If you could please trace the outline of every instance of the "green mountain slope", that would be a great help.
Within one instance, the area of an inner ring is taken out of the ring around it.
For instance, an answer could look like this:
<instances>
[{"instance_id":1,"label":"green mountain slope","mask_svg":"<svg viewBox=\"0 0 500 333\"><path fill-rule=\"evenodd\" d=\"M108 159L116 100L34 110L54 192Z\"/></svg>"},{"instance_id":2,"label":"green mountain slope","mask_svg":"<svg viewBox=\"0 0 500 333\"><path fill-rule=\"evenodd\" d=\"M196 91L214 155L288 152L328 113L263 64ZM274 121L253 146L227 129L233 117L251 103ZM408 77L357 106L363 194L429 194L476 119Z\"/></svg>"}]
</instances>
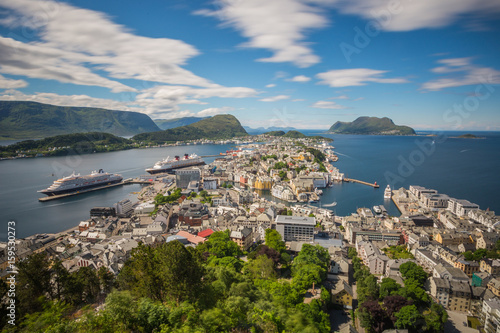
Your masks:
<instances>
[{"instance_id":1,"label":"green mountain slope","mask_svg":"<svg viewBox=\"0 0 500 333\"><path fill-rule=\"evenodd\" d=\"M169 141L178 141L202 139L225 139L240 136L244 136L248 135L236 117L227 114L225 115L217 115L186 126L184 126L157 132L138 134L131 139L138 141L156 143L163 143Z\"/></svg>"},{"instance_id":2,"label":"green mountain slope","mask_svg":"<svg viewBox=\"0 0 500 333\"><path fill-rule=\"evenodd\" d=\"M288 131L285 135L284 133L283 137L292 138L304 138L308 137L304 134L300 132L295 130L290 130L292 131Z\"/></svg>"},{"instance_id":3,"label":"green mountain slope","mask_svg":"<svg viewBox=\"0 0 500 333\"><path fill-rule=\"evenodd\" d=\"M118 137L108 133L96 132L88 132L84 133L78 133L53 136L38 140L26 140L7 146L0 146L0 157L7 157L16 156L18 152L30 156L34 156L40 154L47 156L74 154L81 154L120 150L132 148L132 141L124 138Z\"/></svg>"},{"instance_id":4,"label":"green mountain slope","mask_svg":"<svg viewBox=\"0 0 500 333\"><path fill-rule=\"evenodd\" d=\"M334 124L333 124L329 130L330 133L341 134L360 134L383 135L415 135L415 131L411 127L395 125L392 120L386 117L382 118L372 117L360 117L352 122L342 122L338 121Z\"/></svg>"},{"instance_id":5,"label":"green mountain slope","mask_svg":"<svg viewBox=\"0 0 500 333\"><path fill-rule=\"evenodd\" d=\"M116 111L96 108L76 107L63 107L33 102L19 101L0 101L0 139L7 139L40 138L63 134L87 132L104 132L122 136L129 136L145 132L160 131L158 127L148 115L136 112Z\"/></svg>"},{"instance_id":6,"label":"green mountain slope","mask_svg":"<svg viewBox=\"0 0 500 333\"><path fill-rule=\"evenodd\" d=\"M192 124L204 119L208 118L210 117L182 117L184 118L164 119L157 119L153 120L158 127L162 130L165 130Z\"/></svg>"},{"instance_id":7,"label":"green mountain slope","mask_svg":"<svg viewBox=\"0 0 500 333\"><path fill-rule=\"evenodd\" d=\"M283 131L271 131L263 133L264 135L275 136L284 136L285 134L285 132Z\"/></svg>"}]
</instances>

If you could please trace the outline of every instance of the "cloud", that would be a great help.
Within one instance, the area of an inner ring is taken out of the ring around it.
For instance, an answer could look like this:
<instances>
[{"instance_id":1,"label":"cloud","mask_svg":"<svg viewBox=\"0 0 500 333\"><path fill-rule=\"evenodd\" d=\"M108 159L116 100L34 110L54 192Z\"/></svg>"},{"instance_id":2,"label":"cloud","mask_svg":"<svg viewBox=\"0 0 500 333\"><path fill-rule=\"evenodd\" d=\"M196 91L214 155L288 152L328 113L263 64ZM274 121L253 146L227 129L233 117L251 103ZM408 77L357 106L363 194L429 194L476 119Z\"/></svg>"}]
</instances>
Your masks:
<instances>
[{"instance_id":1,"label":"cloud","mask_svg":"<svg viewBox=\"0 0 500 333\"><path fill-rule=\"evenodd\" d=\"M369 82L384 83L407 83L408 81L403 78L384 78L381 76L389 71L368 69L364 68L357 68L355 69L331 70L323 73L319 73L315 76L322 81L317 84L324 84L333 87L360 86L365 85Z\"/></svg>"},{"instance_id":2,"label":"cloud","mask_svg":"<svg viewBox=\"0 0 500 333\"><path fill-rule=\"evenodd\" d=\"M46 69L45 72L56 71L52 78L65 82L74 82L80 85L82 80L70 76L62 80L66 66L78 70L77 74L85 73L86 64L91 64L115 79L132 79L173 84L182 84L208 87L214 84L210 81L180 67L190 59L200 53L196 48L180 40L164 38L151 38L135 35L123 26L112 22L105 14L91 10L78 8L62 2L27 0L13 1L1 1L0 6L8 10L9 17L15 19L0 21L12 28L18 27L31 29L42 41L25 43L17 42L16 49L23 48L20 53L23 57L34 60L31 68ZM33 71L45 80L50 73L39 71ZM14 61L9 66L16 68Z\"/></svg>"},{"instance_id":3,"label":"cloud","mask_svg":"<svg viewBox=\"0 0 500 333\"><path fill-rule=\"evenodd\" d=\"M489 16L493 17L500 12L500 2L496 0L485 0L481 1L469 0L442 0L438 1L432 0L406 1L401 2L399 1L394 2L382 0L342 0L335 3L336 8L343 14L349 14L361 16L368 20L375 20L379 25L380 29L388 31L406 31L429 28L438 28L447 26L457 21L466 14L471 14L482 18Z\"/></svg>"},{"instance_id":4,"label":"cloud","mask_svg":"<svg viewBox=\"0 0 500 333\"><path fill-rule=\"evenodd\" d=\"M23 88L27 86L28 86L28 83L26 81L22 80L16 80L7 78L1 75L0 76L0 89L10 89Z\"/></svg>"},{"instance_id":5,"label":"cloud","mask_svg":"<svg viewBox=\"0 0 500 333\"><path fill-rule=\"evenodd\" d=\"M294 99L290 101L295 102L305 101L305 99Z\"/></svg>"},{"instance_id":6,"label":"cloud","mask_svg":"<svg viewBox=\"0 0 500 333\"><path fill-rule=\"evenodd\" d=\"M492 68L484 67L479 67L471 64L471 58L452 58L436 61L441 65L430 70L432 72L438 74L447 74L447 77L433 80L424 83L421 87L422 90L437 91L442 89L469 85L490 84L500 84L500 72Z\"/></svg>"},{"instance_id":7,"label":"cloud","mask_svg":"<svg viewBox=\"0 0 500 333\"><path fill-rule=\"evenodd\" d=\"M287 80L287 81L294 82L301 82L301 83L310 81L312 79L308 77L303 75L299 75L292 78Z\"/></svg>"},{"instance_id":8,"label":"cloud","mask_svg":"<svg viewBox=\"0 0 500 333\"><path fill-rule=\"evenodd\" d=\"M272 88L276 86L276 84L269 84L264 87L268 88Z\"/></svg>"},{"instance_id":9,"label":"cloud","mask_svg":"<svg viewBox=\"0 0 500 333\"><path fill-rule=\"evenodd\" d=\"M325 109L344 109L348 108L348 107L341 105L338 104L332 101L324 101L320 100L311 105L311 107Z\"/></svg>"},{"instance_id":10,"label":"cloud","mask_svg":"<svg viewBox=\"0 0 500 333\"><path fill-rule=\"evenodd\" d=\"M134 103L92 97L85 95L61 95L54 93L35 93L29 95L16 90L8 90L0 93L0 100L13 101L21 100L26 101L30 101L61 106L95 107L113 110L128 111L133 111L142 112L141 108L130 106Z\"/></svg>"},{"instance_id":11,"label":"cloud","mask_svg":"<svg viewBox=\"0 0 500 333\"><path fill-rule=\"evenodd\" d=\"M288 95L276 95L278 96L269 97L261 99L259 99L259 101L266 102L273 102L290 98L290 96Z\"/></svg>"},{"instance_id":12,"label":"cloud","mask_svg":"<svg viewBox=\"0 0 500 333\"><path fill-rule=\"evenodd\" d=\"M325 27L328 22L322 8L325 4L320 1L296 0L265 0L239 1L215 0L214 5L219 8L213 11L207 10L198 10L193 14L216 17L223 22L223 26L230 26L241 32L244 37L248 38L248 42L240 45L244 47L270 50L274 54L270 57L257 60L264 62L290 62L299 67L308 67L320 62L320 58L314 54L309 45L305 40L308 31Z\"/></svg>"},{"instance_id":13,"label":"cloud","mask_svg":"<svg viewBox=\"0 0 500 333\"><path fill-rule=\"evenodd\" d=\"M201 117L210 116L225 113L236 110L232 107L221 107L219 108L215 107L211 107L213 108L208 108L201 111L196 114L198 116L203 116Z\"/></svg>"},{"instance_id":14,"label":"cloud","mask_svg":"<svg viewBox=\"0 0 500 333\"><path fill-rule=\"evenodd\" d=\"M338 96L332 97L329 99L348 99L350 98L346 95L342 95Z\"/></svg>"}]
</instances>

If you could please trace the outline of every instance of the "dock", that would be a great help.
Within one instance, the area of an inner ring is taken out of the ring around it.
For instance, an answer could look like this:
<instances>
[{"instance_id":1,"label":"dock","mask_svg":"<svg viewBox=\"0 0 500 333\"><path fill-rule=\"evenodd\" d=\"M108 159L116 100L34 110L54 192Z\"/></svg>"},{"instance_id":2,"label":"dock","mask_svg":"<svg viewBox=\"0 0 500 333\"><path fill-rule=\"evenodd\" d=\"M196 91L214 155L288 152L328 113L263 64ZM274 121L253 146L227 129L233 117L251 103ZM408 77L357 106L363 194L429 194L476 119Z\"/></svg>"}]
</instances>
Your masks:
<instances>
[{"instance_id":1,"label":"dock","mask_svg":"<svg viewBox=\"0 0 500 333\"><path fill-rule=\"evenodd\" d=\"M154 183L152 181L137 179L128 179L121 182L113 184L106 185L74 192L73 192L57 195L42 197L38 199L40 202L44 202L54 200L60 199L72 196L91 192L123 185L130 184L150 184Z\"/></svg>"},{"instance_id":2,"label":"dock","mask_svg":"<svg viewBox=\"0 0 500 333\"><path fill-rule=\"evenodd\" d=\"M375 188L379 188L379 185L375 182L376 183L371 183L355 179L349 178L344 178L343 180L347 182L359 183L365 185L370 186Z\"/></svg>"}]
</instances>

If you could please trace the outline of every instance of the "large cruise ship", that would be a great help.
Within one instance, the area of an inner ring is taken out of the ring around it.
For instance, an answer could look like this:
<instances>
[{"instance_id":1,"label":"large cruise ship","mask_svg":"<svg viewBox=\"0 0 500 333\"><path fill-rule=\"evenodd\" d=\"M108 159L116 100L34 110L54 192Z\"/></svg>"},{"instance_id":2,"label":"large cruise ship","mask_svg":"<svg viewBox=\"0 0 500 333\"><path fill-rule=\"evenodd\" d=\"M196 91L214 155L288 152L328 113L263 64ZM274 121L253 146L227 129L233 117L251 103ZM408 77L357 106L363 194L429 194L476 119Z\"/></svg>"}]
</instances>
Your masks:
<instances>
[{"instance_id":1,"label":"large cruise ship","mask_svg":"<svg viewBox=\"0 0 500 333\"><path fill-rule=\"evenodd\" d=\"M77 192L81 190L102 186L121 182L124 178L118 174L112 174L105 172L101 169L98 171L94 171L89 175L81 176L78 174L73 173L72 175L56 180L51 186L46 189L38 191L49 196L73 192Z\"/></svg>"},{"instance_id":2,"label":"large cruise ship","mask_svg":"<svg viewBox=\"0 0 500 333\"><path fill-rule=\"evenodd\" d=\"M151 168L146 169L146 171L151 174L164 173L170 172L172 170L192 166L200 165L204 165L205 163L202 158L194 154L190 155L186 154L181 158L175 155L174 159L170 159L168 156L165 160L159 161Z\"/></svg>"},{"instance_id":3,"label":"large cruise ship","mask_svg":"<svg viewBox=\"0 0 500 333\"><path fill-rule=\"evenodd\" d=\"M387 185L387 186L384 192L384 199L391 199L392 195L392 191L390 185Z\"/></svg>"}]
</instances>

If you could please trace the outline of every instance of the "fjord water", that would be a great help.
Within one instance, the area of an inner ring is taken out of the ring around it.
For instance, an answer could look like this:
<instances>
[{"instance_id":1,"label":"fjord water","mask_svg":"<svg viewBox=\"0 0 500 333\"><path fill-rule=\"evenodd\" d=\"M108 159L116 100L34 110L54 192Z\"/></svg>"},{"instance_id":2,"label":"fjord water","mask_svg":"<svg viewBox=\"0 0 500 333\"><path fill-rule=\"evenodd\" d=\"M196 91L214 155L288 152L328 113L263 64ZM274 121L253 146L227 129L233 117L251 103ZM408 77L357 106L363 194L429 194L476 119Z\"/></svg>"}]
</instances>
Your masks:
<instances>
[{"instance_id":1,"label":"fjord water","mask_svg":"<svg viewBox=\"0 0 500 333\"><path fill-rule=\"evenodd\" d=\"M348 183L338 184L325 190L320 202L327 204L334 201L338 203L333 209L339 216L348 215L360 207L370 207L383 204L391 215L399 215L392 202L383 200L384 187L389 183L397 188L402 186L419 185L435 189L452 197L469 200L480 205L482 209L490 208L500 214L500 132L487 133L475 133L487 139L454 139L449 137L464 133L447 133L448 138L436 137L371 136L359 135L325 135L335 140L332 144L339 156L339 161L333 164L351 178L380 184L380 189L375 189L365 185ZM36 158L0 161L0 220L4 230L0 230L0 240L5 240L8 220L17 221L17 237L24 237L37 233L59 232L75 226L82 220L88 219L90 208L97 206L109 206L127 197L134 199L132 192L140 191L140 185L127 185L47 202L37 202L41 195L35 191L48 187L58 177L69 175L74 169L77 173L86 174L102 167L105 171L122 174L125 179L145 174L144 168L151 166L157 161L168 156L196 153L200 155L215 155L234 147L229 145L196 145L186 146L130 150L115 152L64 157ZM433 152L428 154L422 153L424 158L421 162L415 158L421 155L416 151L423 151L416 142L425 142L435 148ZM418 162L413 170L397 169L406 161ZM214 157L204 159L208 163L213 162ZM312 134L312 130L303 133Z\"/></svg>"}]
</instances>

